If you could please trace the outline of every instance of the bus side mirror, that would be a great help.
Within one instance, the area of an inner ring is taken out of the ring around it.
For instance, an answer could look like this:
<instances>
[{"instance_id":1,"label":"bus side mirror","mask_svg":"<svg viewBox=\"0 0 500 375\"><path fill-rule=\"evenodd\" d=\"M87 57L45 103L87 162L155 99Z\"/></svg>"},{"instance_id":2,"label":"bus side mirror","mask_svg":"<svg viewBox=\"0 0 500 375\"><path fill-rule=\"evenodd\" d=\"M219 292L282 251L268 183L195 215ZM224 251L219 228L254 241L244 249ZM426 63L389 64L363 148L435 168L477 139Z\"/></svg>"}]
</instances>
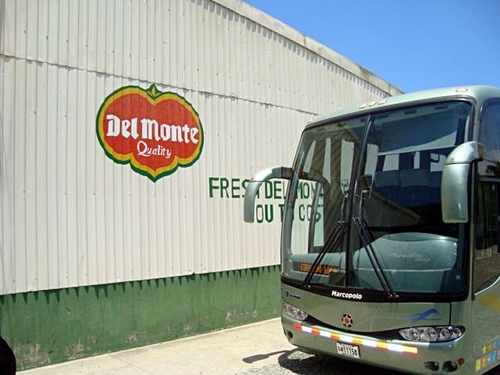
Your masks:
<instances>
[{"instance_id":1,"label":"bus side mirror","mask_svg":"<svg viewBox=\"0 0 500 375\"><path fill-rule=\"evenodd\" d=\"M261 185L265 182L275 178L287 179L291 179L293 171L289 168L278 166L274 166L276 167L267 168L256 173L252 178L247 186L245 191L244 204L244 221L250 223L254 222L255 200L259 189Z\"/></svg>"},{"instance_id":2,"label":"bus side mirror","mask_svg":"<svg viewBox=\"0 0 500 375\"><path fill-rule=\"evenodd\" d=\"M469 202L468 195L468 178L471 163L483 158L483 146L477 142L473 141L458 145L447 157L443 170L441 184L441 193L442 215L443 222L448 223L466 223L469 219L468 206Z\"/></svg>"}]
</instances>

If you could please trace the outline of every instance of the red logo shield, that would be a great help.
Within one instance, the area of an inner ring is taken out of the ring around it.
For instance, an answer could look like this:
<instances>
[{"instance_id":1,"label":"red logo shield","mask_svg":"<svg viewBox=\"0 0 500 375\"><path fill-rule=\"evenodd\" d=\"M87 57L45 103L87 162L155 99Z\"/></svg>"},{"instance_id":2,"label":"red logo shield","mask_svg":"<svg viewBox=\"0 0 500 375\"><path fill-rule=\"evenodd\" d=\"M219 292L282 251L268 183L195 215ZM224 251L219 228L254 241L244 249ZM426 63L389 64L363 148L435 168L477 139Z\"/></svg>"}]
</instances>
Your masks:
<instances>
[{"instance_id":1,"label":"red logo shield","mask_svg":"<svg viewBox=\"0 0 500 375\"><path fill-rule=\"evenodd\" d=\"M107 97L101 106L97 116L97 133L98 139L107 156L116 162L122 164L130 164L132 169L155 182L160 178L174 173L178 167L189 167L197 161L201 154L204 138L202 124L196 111L186 99L172 92L160 92L155 85L151 85L148 91L136 86L128 86L119 89Z\"/></svg>"}]
</instances>

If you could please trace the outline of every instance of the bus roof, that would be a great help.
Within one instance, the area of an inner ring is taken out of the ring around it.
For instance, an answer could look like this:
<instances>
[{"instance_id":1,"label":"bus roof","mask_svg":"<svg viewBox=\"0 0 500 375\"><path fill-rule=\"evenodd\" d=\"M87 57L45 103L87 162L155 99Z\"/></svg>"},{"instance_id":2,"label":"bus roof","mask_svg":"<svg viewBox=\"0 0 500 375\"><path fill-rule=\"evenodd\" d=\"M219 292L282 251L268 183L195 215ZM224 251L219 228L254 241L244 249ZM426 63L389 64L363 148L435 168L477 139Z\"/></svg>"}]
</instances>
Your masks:
<instances>
[{"instance_id":1,"label":"bus roof","mask_svg":"<svg viewBox=\"0 0 500 375\"><path fill-rule=\"evenodd\" d=\"M313 119L308 123L307 127L311 127L326 122L330 122L337 118L349 117L355 115L361 115L366 112L367 113L377 112L395 106L399 106L405 104L411 104L423 101L456 98L474 98L477 102L481 102L489 98L500 98L500 88L489 86L456 86L458 87L441 88L421 91L389 97L375 101L351 107L347 107L324 115L319 116Z\"/></svg>"}]
</instances>

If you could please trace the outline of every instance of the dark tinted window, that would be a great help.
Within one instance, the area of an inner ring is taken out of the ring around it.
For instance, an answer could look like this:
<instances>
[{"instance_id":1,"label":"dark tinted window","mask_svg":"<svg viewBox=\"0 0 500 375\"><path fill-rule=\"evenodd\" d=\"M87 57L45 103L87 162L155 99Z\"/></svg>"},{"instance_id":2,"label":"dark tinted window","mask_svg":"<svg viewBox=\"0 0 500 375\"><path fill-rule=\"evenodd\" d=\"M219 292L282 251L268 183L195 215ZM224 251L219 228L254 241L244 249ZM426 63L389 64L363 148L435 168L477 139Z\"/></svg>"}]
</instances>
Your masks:
<instances>
[{"instance_id":1,"label":"dark tinted window","mask_svg":"<svg viewBox=\"0 0 500 375\"><path fill-rule=\"evenodd\" d=\"M481 116L480 127L479 142L484 145L484 153L485 151L484 159L479 166L479 174L487 176L493 176L500 177L500 101L495 101L488 104L485 108Z\"/></svg>"}]
</instances>

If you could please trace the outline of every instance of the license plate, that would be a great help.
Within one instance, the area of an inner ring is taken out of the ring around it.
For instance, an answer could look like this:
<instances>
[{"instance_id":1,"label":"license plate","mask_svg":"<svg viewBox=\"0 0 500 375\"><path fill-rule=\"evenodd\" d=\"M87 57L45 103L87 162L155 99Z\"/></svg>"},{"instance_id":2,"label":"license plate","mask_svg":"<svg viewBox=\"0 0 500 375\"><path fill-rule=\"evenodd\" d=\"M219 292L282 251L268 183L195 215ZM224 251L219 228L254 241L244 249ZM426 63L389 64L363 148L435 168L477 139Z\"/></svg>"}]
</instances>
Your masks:
<instances>
[{"instance_id":1,"label":"license plate","mask_svg":"<svg viewBox=\"0 0 500 375\"><path fill-rule=\"evenodd\" d=\"M347 344L341 343L336 343L337 347L337 350L338 354L346 356L353 358L360 358L359 349L359 347L354 345Z\"/></svg>"}]
</instances>

